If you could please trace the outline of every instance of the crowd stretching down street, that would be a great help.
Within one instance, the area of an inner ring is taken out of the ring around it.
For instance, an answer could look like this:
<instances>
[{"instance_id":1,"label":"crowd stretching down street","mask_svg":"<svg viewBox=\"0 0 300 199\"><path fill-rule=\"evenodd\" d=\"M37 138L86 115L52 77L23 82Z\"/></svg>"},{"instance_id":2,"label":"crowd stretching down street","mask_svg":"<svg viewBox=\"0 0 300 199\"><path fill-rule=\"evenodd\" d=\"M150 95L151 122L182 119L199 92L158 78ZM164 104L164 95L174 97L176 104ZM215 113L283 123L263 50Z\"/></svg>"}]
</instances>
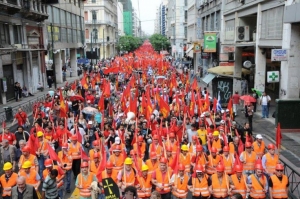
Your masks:
<instances>
[{"instance_id":1,"label":"crowd stretching down street","mask_svg":"<svg viewBox=\"0 0 300 199\"><path fill-rule=\"evenodd\" d=\"M22 199L41 198L46 199L66 198L65 194L73 192L72 187L79 192L78 198L83 199L106 198L104 189L108 186L103 179L111 178L119 188L121 198L139 198L143 199L154 198L169 199L173 198L214 199L244 198L255 199L288 199L288 177L283 174L283 166L279 161L276 144L265 144L263 134L253 135L249 123L241 129L234 120L233 97L224 110L206 89L199 87L196 78L191 80L188 73L177 71L169 59L153 50L150 42L146 42L134 52L117 57L100 67L88 67L81 79L70 83L49 93L44 101L35 103L33 107L33 125L26 114L21 108L16 115L13 124L18 123L17 132L10 132L10 126L3 124L3 133L0 139L2 145L0 150L3 164L3 173L0 179L3 199Z\"/></svg>"}]
</instances>

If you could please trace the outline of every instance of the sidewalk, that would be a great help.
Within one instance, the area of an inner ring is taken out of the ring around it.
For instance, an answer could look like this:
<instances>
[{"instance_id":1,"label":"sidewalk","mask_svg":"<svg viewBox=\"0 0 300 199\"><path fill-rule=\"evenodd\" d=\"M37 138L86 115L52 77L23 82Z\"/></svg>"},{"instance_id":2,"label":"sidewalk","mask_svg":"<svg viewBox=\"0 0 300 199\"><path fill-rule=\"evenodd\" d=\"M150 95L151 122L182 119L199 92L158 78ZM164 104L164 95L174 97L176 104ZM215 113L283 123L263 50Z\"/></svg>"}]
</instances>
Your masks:
<instances>
[{"instance_id":1,"label":"sidewalk","mask_svg":"<svg viewBox=\"0 0 300 199\"><path fill-rule=\"evenodd\" d=\"M34 96L30 96L25 98L22 98L22 101L18 102L17 102L14 100L8 102L7 104L3 105L1 103L0 108L0 118L1 126L0 128L2 132L2 122L6 121L6 125L9 126L10 126L11 122L12 122L13 118L11 120L7 121L5 110L4 108L7 107L11 107L12 109L12 116L14 117L18 109L18 108L22 108L27 114L28 116L32 115L32 108L33 104L39 101L41 101L45 99L45 97L49 90L54 90L54 86L52 89L46 88L45 88L43 92L40 92L34 93ZM66 82L69 84L80 78L81 77L67 77L67 81L63 83L59 84L57 84L57 88L65 86Z\"/></svg>"}]
</instances>

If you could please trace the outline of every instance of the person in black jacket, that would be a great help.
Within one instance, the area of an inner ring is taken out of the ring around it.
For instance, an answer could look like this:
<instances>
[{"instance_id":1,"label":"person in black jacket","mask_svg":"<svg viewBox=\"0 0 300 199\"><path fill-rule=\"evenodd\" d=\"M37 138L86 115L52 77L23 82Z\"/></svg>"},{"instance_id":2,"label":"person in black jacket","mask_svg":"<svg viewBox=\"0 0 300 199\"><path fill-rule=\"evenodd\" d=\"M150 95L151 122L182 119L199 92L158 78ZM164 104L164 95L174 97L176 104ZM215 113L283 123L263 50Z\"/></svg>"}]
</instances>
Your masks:
<instances>
[{"instance_id":1,"label":"person in black jacket","mask_svg":"<svg viewBox=\"0 0 300 199\"><path fill-rule=\"evenodd\" d=\"M15 82L14 88L15 98L16 102L20 101L19 100L19 93L18 82Z\"/></svg>"}]
</instances>

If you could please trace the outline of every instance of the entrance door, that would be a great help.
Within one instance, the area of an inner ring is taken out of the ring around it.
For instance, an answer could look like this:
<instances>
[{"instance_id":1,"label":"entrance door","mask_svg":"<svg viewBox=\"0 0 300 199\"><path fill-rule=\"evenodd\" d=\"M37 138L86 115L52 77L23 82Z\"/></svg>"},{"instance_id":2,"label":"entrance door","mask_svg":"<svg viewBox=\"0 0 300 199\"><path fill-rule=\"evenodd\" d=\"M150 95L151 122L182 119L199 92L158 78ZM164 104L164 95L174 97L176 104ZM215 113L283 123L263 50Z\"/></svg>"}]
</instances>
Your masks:
<instances>
[{"instance_id":1,"label":"entrance door","mask_svg":"<svg viewBox=\"0 0 300 199\"><path fill-rule=\"evenodd\" d=\"M14 83L13 70L13 66L11 65L3 65L3 76L6 78L7 82L7 90L6 95L7 101L9 101L15 98L14 93Z\"/></svg>"}]
</instances>

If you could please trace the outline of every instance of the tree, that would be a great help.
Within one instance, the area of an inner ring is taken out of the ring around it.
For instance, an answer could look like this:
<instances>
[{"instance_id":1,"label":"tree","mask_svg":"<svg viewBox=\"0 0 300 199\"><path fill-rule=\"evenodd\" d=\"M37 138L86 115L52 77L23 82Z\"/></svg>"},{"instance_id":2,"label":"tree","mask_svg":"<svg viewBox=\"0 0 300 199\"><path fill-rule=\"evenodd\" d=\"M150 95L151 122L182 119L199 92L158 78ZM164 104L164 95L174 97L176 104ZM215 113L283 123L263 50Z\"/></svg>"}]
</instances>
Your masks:
<instances>
[{"instance_id":1,"label":"tree","mask_svg":"<svg viewBox=\"0 0 300 199\"><path fill-rule=\"evenodd\" d=\"M121 36L119 39L119 41L117 47L118 51L123 51L123 52L125 51L132 52L142 45L142 40L140 38L131 36Z\"/></svg>"},{"instance_id":2,"label":"tree","mask_svg":"<svg viewBox=\"0 0 300 199\"><path fill-rule=\"evenodd\" d=\"M170 48L170 43L167 38L167 37L164 36L160 34L153 34L149 39L151 44L152 44L153 47L156 51L167 50Z\"/></svg>"}]
</instances>

